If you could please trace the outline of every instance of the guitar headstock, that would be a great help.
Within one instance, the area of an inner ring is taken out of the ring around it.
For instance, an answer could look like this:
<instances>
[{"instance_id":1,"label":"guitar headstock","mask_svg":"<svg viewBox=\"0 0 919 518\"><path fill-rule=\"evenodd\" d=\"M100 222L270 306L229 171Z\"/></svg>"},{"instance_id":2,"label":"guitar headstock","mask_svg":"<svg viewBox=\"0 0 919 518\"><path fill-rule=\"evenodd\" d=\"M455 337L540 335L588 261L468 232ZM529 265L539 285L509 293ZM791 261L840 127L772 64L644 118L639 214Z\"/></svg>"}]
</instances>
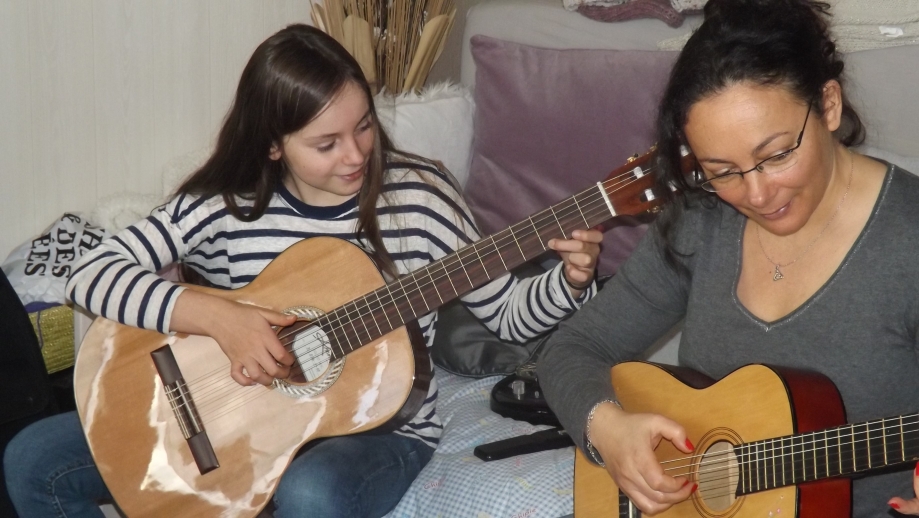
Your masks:
<instances>
[{"instance_id":1,"label":"guitar headstock","mask_svg":"<svg viewBox=\"0 0 919 518\"><path fill-rule=\"evenodd\" d=\"M652 146L650 150L642 155L635 155L629 158L625 164L612 172L602 184L616 215L636 215L648 212L660 212L660 207L667 199L666 195L661 193L661 187L657 181L656 146ZM686 147L681 149L682 155L681 165L684 173L691 171L696 161ZM677 191L676 186L670 184L670 190Z\"/></svg>"}]
</instances>

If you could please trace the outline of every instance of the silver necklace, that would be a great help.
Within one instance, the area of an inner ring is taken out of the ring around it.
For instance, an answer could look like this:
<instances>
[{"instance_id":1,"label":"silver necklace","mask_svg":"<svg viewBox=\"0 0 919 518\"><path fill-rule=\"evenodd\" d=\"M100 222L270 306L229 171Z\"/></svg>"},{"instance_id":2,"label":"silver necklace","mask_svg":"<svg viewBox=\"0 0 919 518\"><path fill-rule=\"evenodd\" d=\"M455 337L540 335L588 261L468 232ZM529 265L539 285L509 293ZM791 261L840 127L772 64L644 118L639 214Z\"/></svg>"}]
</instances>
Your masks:
<instances>
[{"instance_id":1,"label":"silver necklace","mask_svg":"<svg viewBox=\"0 0 919 518\"><path fill-rule=\"evenodd\" d=\"M837 215L848 194L854 172L854 157L850 149L850 176L848 180L846 189L842 198L831 217L818 234L796 258L789 262L784 264L780 264L775 261L769 256L764 247L761 238L759 224L756 228L757 239L762 252L768 261L773 264L775 268L773 276L773 281L783 280L784 276L780 269L790 266L806 255L817 241L826 231Z\"/></svg>"}]
</instances>

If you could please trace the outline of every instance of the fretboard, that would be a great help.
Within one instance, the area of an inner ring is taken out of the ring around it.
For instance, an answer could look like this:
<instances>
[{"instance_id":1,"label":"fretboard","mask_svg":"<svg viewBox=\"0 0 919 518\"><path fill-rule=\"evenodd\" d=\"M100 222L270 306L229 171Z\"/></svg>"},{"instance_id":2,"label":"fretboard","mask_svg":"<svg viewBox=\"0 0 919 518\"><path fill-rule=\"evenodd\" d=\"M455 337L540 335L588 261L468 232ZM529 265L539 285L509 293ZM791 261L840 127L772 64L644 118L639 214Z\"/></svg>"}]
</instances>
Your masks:
<instances>
[{"instance_id":1,"label":"fretboard","mask_svg":"<svg viewBox=\"0 0 919 518\"><path fill-rule=\"evenodd\" d=\"M625 173L616 175L520 222L459 250L402 277L377 290L333 310L315 321L325 332L330 341L333 358L339 358L385 334L498 277L547 251L549 241L555 238L570 239L574 230L591 228L616 216L618 210L611 200L613 192L620 196L627 194L634 199L625 204L624 212L631 215L647 209L650 203L646 198L644 183L653 181L645 170L636 166Z\"/></svg>"},{"instance_id":2,"label":"fretboard","mask_svg":"<svg viewBox=\"0 0 919 518\"><path fill-rule=\"evenodd\" d=\"M919 414L911 414L833 428L825 430L742 444L734 447L739 470L738 496L769 489L827 478L854 474L897 464L919 460Z\"/></svg>"}]
</instances>

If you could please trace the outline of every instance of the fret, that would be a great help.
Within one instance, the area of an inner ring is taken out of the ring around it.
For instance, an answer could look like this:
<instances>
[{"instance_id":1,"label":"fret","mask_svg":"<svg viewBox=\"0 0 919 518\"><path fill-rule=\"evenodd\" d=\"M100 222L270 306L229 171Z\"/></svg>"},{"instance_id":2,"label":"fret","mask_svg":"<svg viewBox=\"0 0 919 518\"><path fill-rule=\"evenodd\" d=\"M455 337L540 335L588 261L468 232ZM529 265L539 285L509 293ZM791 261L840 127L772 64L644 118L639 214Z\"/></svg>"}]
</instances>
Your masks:
<instances>
[{"instance_id":1,"label":"fret","mask_svg":"<svg viewBox=\"0 0 919 518\"><path fill-rule=\"evenodd\" d=\"M754 458L753 445L751 444L747 444L746 459L748 470L748 477L750 489L750 492L754 491L754 484L756 480L755 467L756 469Z\"/></svg>"},{"instance_id":2,"label":"fret","mask_svg":"<svg viewBox=\"0 0 919 518\"><path fill-rule=\"evenodd\" d=\"M573 200L575 205L578 212L581 216L584 222L585 226L588 230L591 226L586 217L577 200L577 196L576 196L571 199Z\"/></svg>"},{"instance_id":3,"label":"fret","mask_svg":"<svg viewBox=\"0 0 919 518\"><path fill-rule=\"evenodd\" d=\"M842 473L835 471L838 464L839 466L839 445L838 430L831 429L824 431L824 448L826 459L826 476L829 477L839 475Z\"/></svg>"},{"instance_id":4,"label":"fret","mask_svg":"<svg viewBox=\"0 0 919 518\"><path fill-rule=\"evenodd\" d=\"M858 438L856 434L854 425L850 425L851 446L852 456L852 460L853 472L858 472L858 466L856 454L856 442Z\"/></svg>"},{"instance_id":5,"label":"fret","mask_svg":"<svg viewBox=\"0 0 919 518\"><path fill-rule=\"evenodd\" d=\"M358 339L361 343L365 343L373 339L373 335L372 334L367 326L365 319L367 315L361 313L361 306L358 305L357 300L351 304L355 307L355 312L357 316L356 320L361 323L367 338L366 342L361 338L358 330L356 330L356 335Z\"/></svg>"},{"instance_id":6,"label":"fret","mask_svg":"<svg viewBox=\"0 0 919 518\"><path fill-rule=\"evenodd\" d=\"M839 474L841 475L844 473L843 464L842 443L843 444L841 433L841 427L836 427L837 441L838 458L839 466Z\"/></svg>"},{"instance_id":7,"label":"fret","mask_svg":"<svg viewBox=\"0 0 919 518\"><path fill-rule=\"evenodd\" d=\"M430 283L433 288L435 293L440 301L441 306L445 301L440 293L439 289L437 287L436 280L433 278L430 267L426 267L423 269L423 273L427 273Z\"/></svg>"},{"instance_id":8,"label":"fret","mask_svg":"<svg viewBox=\"0 0 919 518\"><path fill-rule=\"evenodd\" d=\"M906 417L910 420L906 422L906 429L901 438L902 442L905 443L905 455L907 459L912 460L919 458L919 439L917 429L917 414L913 414Z\"/></svg>"},{"instance_id":9,"label":"fret","mask_svg":"<svg viewBox=\"0 0 919 518\"><path fill-rule=\"evenodd\" d=\"M786 451L785 442L785 437L779 439L780 441L780 450L781 448L780 455L781 460L782 480L782 486L785 486L787 484L786 477L786 470L785 459L787 455Z\"/></svg>"},{"instance_id":10,"label":"fret","mask_svg":"<svg viewBox=\"0 0 919 518\"><path fill-rule=\"evenodd\" d=\"M539 240L541 247L542 245L543 250L547 250L548 249L539 234L538 228L536 226L533 222L532 217L528 217L528 220L533 228L537 239Z\"/></svg>"},{"instance_id":11,"label":"fret","mask_svg":"<svg viewBox=\"0 0 919 518\"><path fill-rule=\"evenodd\" d=\"M420 296L422 302L427 309L431 309L432 305L428 303L426 298L424 295L424 291L419 283L415 271L405 277L408 278L415 284L415 289L413 289L411 293ZM427 311L423 312L426 313Z\"/></svg>"},{"instance_id":12,"label":"fret","mask_svg":"<svg viewBox=\"0 0 919 518\"><path fill-rule=\"evenodd\" d=\"M519 251L521 256L521 262L525 262L527 260L527 256L522 247L513 229L513 227L509 227L506 231L510 233L511 238Z\"/></svg>"},{"instance_id":13,"label":"fret","mask_svg":"<svg viewBox=\"0 0 919 518\"><path fill-rule=\"evenodd\" d=\"M381 289L377 289L373 293L376 297L383 315L387 319L388 331L395 329L395 327L390 320L386 310L386 306L380 298L380 293ZM384 333L381 333L381 337Z\"/></svg>"},{"instance_id":14,"label":"fret","mask_svg":"<svg viewBox=\"0 0 919 518\"><path fill-rule=\"evenodd\" d=\"M555 212L554 207L549 206L549 209L555 221L558 226L562 236L566 239L568 239L568 236L566 234L564 229Z\"/></svg>"},{"instance_id":15,"label":"fret","mask_svg":"<svg viewBox=\"0 0 919 518\"><path fill-rule=\"evenodd\" d=\"M445 276L448 280L452 289L457 296L459 296L459 291L456 287L454 283L451 275L449 271L447 270L445 261L441 260L439 264L440 264L445 274Z\"/></svg>"},{"instance_id":16,"label":"fret","mask_svg":"<svg viewBox=\"0 0 919 518\"><path fill-rule=\"evenodd\" d=\"M830 453L828 436L826 430L822 431L823 437L823 447L821 453L824 458L825 476L828 477L830 476Z\"/></svg>"},{"instance_id":17,"label":"fret","mask_svg":"<svg viewBox=\"0 0 919 518\"><path fill-rule=\"evenodd\" d=\"M378 336L385 334L377 321L376 312L377 308L372 308L369 300L369 296L374 294L377 292L373 292L362 298L364 303L368 309L370 315L377 330ZM378 295L376 300L379 300Z\"/></svg>"},{"instance_id":18,"label":"fret","mask_svg":"<svg viewBox=\"0 0 919 518\"><path fill-rule=\"evenodd\" d=\"M772 469L772 479L773 477L772 486L773 488L778 487L778 484L776 474L776 458L775 439L770 441L770 454Z\"/></svg>"},{"instance_id":19,"label":"fret","mask_svg":"<svg viewBox=\"0 0 919 518\"><path fill-rule=\"evenodd\" d=\"M330 343L333 347L337 346L338 352L338 358L343 357L345 353L342 346L341 340L338 339L336 332L337 327L331 327L328 317L323 319L326 320L326 324L319 323L320 327L325 331ZM324 316L327 317L328 315Z\"/></svg>"},{"instance_id":20,"label":"fret","mask_svg":"<svg viewBox=\"0 0 919 518\"><path fill-rule=\"evenodd\" d=\"M798 461L796 457L795 442L795 436L790 437L791 459L792 483L798 483L799 481L798 477L796 473L796 465Z\"/></svg>"},{"instance_id":21,"label":"fret","mask_svg":"<svg viewBox=\"0 0 919 518\"><path fill-rule=\"evenodd\" d=\"M457 257L459 265L466 277L469 283L471 290L475 285L470 275L468 270L463 262L463 258L459 254L457 251Z\"/></svg>"},{"instance_id":22,"label":"fret","mask_svg":"<svg viewBox=\"0 0 919 518\"><path fill-rule=\"evenodd\" d=\"M491 280L491 277L488 271L488 269L478 249L478 245L476 243L470 247L475 254L476 258L481 266L486 279Z\"/></svg>"},{"instance_id":23,"label":"fret","mask_svg":"<svg viewBox=\"0 0 919 518\"><path fill-rule=\"evenodd\" d=\"M811 448L813 450L814 458L814 476L815 480L822 478L819 469L825 462L825 448L821 446L819 435L822 432L815 432L811 435L812 439Z\"/></svg>"},{"instance_id":24,"label":"fret","mask_svg":"<svg viewBox=\"0 0 919 518\"><path fill-rule=\"evenodd\" d=\"M766 477L765 470L765 466L762 460L762 442L755 443L756 483L757 490L765 489L765 483Z\"/></svg>"},{"instance_id":25,"label":"fret","mask_svg":"<svg viewBox=\"0 0 919 518\"><path fill-rule=\"evenodd\" d=\"M338 345L338 348L342 356L346 355L344 349L347 345L349 352L352 350L350 346L350 340L345 329L341 324L341 319L339 314L338 316L339 311L335 311L333 314L338 325L331 325L332 323L330 320L330 328L332 329L332 333Z\"/></svg>"},{"instance_id":26,"label":"fret","mask_svg":"<svg viewBox=\"0 0 919 518\"><path fill-rule=\"evenodd\" d=\"M402 315L401 311L390 286L387 286L387 290L386 290L390 297L392 304L391 306L399 317L401 321L401 325L405 325L406 319Z\"/></svg>"},{"instance_id":27,"label":"fret","mask_svg":"<svg viewBox=\"0 0 919 518\"><path fill-rule=\"evenodd\" d=\"M801 444L802 468L802 480L807 481L813 472L813 468L815 464L814 459L814 449L812 435L809 439L809 434L800 434Z\"/></svg>"},{"instance_id":28,"label":"fret","mask_svg":"<svg viewBox=\"0 0 919 518\"><path fill-rule=\"evenodd\" d=\"M882 449L883 447L883 459L884 465L888 465L887 442L886 424L886 420L882 418L881 421Z\"/></svg>"},{"instance_id":29,"label":"fret","mask_svg":"<svg viewBox=\"0 0 919 518\"><path fill-rule=\"evenodd\" d=\"M740 446L740 452L739 456L741 469L740 468L741 487L744 493L748 493L752 491L752 486L750 482L749 470L748 453L749 446L745 444Z\"/></svg>"},{"instance_id":30,"label":"fret","mask_svg":"<svg viewBox=\"0 0 919 518\"><path fill-rule=\"evenodd\" d=\"M871 442L870 427L869 423L865 423L866 449L866 454L868 466L868 470L872 468L872 459L871 457L872 453Z\"/></svg>"},{"instance_id":31,"label":"fret","mask_svg":"<svg viewBox=\"0 0 919 518\"><path fill-rule=\"evenodd\" d=\"M354 342L359 346L361 342L356 326L354 325L354 321L349 312L346 311L346 326L350 326L350 328L353 332L353 338ZM357 348L352 344L351 336L350 332L347 327L343 327L343 330L347 340L348 340L350 352Z\"/></svg>"},{"instance_id":32,"label":"fret","mask_svg":"<svg viewBox=\"0 0 919 518\"><path fill-rule=\"evenodd\" d=\"M497 244L493 236L489 241L490 241L495 250L495 253L500 261L503 267L502 273L509 270L509 269L502 256L501 255L501 251Z\"/></svg>"},{"instance_id":33,"label":"fret","mask_svg":"<svg viewBox=\"0 0 919 518\"><path fill-rule=\"evenodd\" d=\"M899 429L900 433L899 434L901 454L901 460L905 462L906 461L905 444L905 438L903 426L903 417L902 415L898 417L899 425Z\"/></svg>"}]
</instances>

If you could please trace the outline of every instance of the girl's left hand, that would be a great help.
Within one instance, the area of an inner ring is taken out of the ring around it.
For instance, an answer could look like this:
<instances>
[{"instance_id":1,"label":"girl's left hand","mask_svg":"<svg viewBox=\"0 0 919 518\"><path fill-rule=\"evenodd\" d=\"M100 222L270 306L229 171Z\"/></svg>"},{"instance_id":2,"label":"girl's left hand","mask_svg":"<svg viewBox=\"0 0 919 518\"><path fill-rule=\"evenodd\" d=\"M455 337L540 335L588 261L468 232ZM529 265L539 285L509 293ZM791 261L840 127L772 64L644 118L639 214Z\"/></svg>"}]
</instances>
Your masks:
<instances>
[{"instance_id":1,"label":"girl's left hand","mask_svg":"<svg viewBox=\"0 0 919 518\"><path fill-rule=\"evenodd\" d=\"M594 277L603 234L598 230L577 230L572 233L572 239L551 239L548 244L549 248L558 252L564 263L563 275L568 282L569 288L573 297L577 298L589 287Z\"/></svg>"},{"instance_id":2,"label":"girl's left hand","mask_svg":"<svg viewBox=\"0 0 919 518\"><path fill-rule=\"evenodd\" d=\"M901 514L908 515L919 515L919 497L914 498L910 500L905 500L899 497L894 497L887 502L889 506ZM918 462L913 472L913 485L915 494L919 495L919 464Z\"/></svg>"}]
</instances>

